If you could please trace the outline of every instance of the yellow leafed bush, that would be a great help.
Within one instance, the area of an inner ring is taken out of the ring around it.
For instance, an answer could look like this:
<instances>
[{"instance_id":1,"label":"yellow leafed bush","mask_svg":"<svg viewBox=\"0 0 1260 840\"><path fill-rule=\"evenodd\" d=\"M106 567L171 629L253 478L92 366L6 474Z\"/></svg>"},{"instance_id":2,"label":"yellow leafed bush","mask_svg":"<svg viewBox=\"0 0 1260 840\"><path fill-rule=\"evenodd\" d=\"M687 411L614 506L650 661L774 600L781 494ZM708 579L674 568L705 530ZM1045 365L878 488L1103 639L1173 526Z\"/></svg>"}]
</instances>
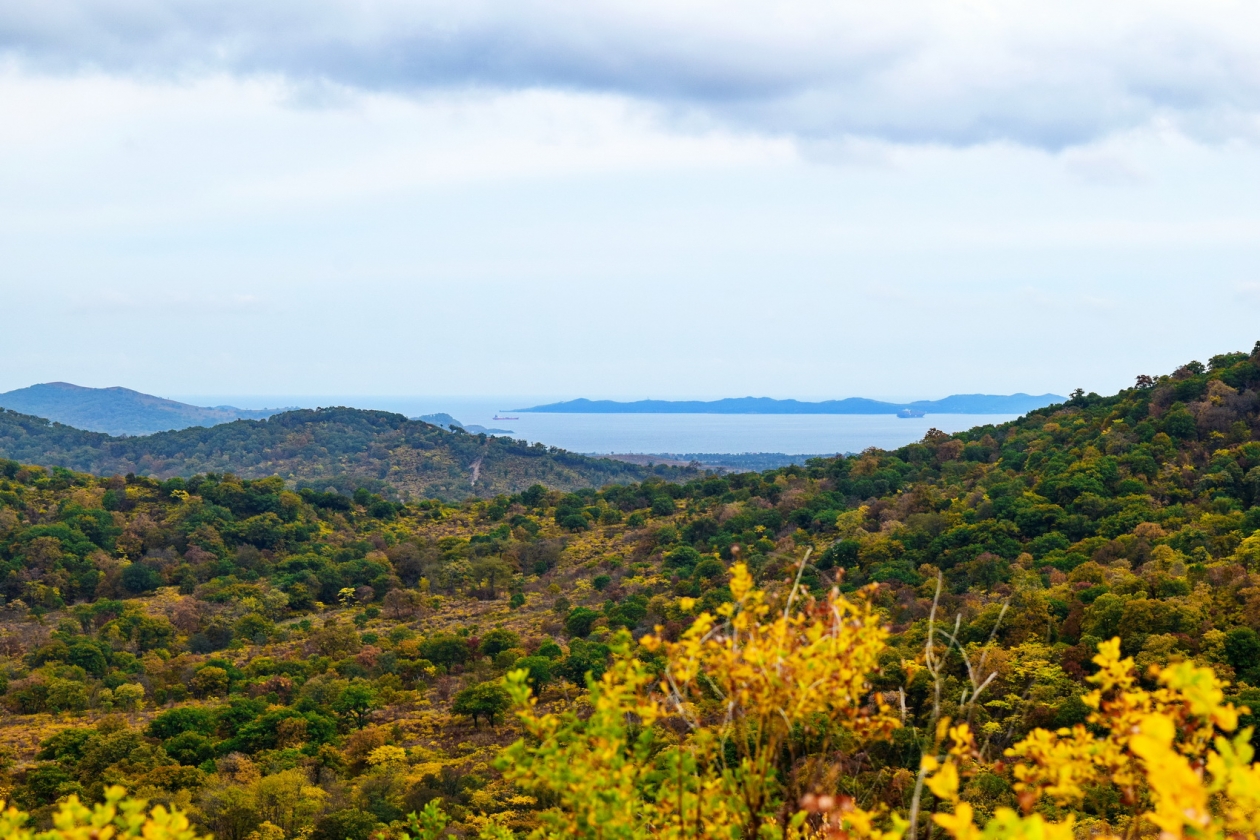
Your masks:
<instances>
[{"instance_id":1,"label":"yellow leafed bush","mask_svg":"<svg viewBox=\"0 0 1260 840\"><path fill-rule=\"evenodd\" d=\"M185 815L177 811L169 811L160 805L147 812L145 800L126 798L123 788L115 786L105 789L105 802L89 807L72 795L62 802L53 817L53 828L39 833L29 826L29 815L11 806L6 808L0 802L0 840L113 840L124 838L143 838L147 840L194 840L198 837Z\"/></svg>"},{"instance_id":2,"label":"yellow leafed bush","mask_svg":"<svg viewBox=\"0 0 1260 840\"><path fill-rule=\"evenodd\" d=\"M590 713L536 714L522 671L511 676L510 684L530 738L510 747L499 764L508 776L526 788L543 791L560 803L543 814L542 837L656 838L805 836L821 824L853 836L880 837L897 822L857 806L851 796L815 796L816 789L830 781L831 765L816 759L822 742L842 747L887 734L897 723L880 703L871 704L869 679L887 635L867 601L850 602L834 590L826 600L800 599L774 615L745 566L735 565L731 585L735 601L722 607L716 617L704 612L676 643L649 636L641 646L664 660L659 674L630 654L628 638L620 641L614 666L589 688ZM803 739L813 743L810 750L798 749Z\"/></svg>"},{"instance_id":3,"label":"yellow leafed bush","mask_svg":"<svg viewBox=\"0 0 1260 840\"><path fill-rule=\"evenodd\" d=\"M613 667L589 688L590 709L539 715L521 673L509 677L528 735L506 751L499 764L511 780L553 802L534 837L651 838L900 838L909 824L898 812L857 804L862 794L836 770L839 756L899 726L869 683L887 634L864 596L851 601L834 591L824 600L805 599L773 612L743 565L735 565L731 587L736 602L700 616L676 643L649 636L641 646L656 662L633 657L628 639L621 639ZM1249 728L1236 733L1239 710L1224 701L1223 687L1212 671L1183 661L1152 672L1159 688L1143 689L1131 659L1121 659L1118 639L1100 645L1093 691L1082 698L1092 712L1086 725L1051 732L1040 728L1007 752L1004 765L986 764L968 725L941 720L937 740L945 754L923 754L925 785L939 808L932 820L956 840L1071 840L1079 827L1074 812L1090 788L1115 786L1130 812L1121 825L1091 826L1092 835L1159 836L1162 840L1256 836L1260 829L1260 766L1253 764ZM1020 808L999 807L983 822L963 793L966 779L981 772L1010 774Z\"/></svg>"},{"instance_id":4,"label":"yellow leafed bush","mask_svg":"<svg viewBox=\"0 0 1260 840\"><path fill-rule=\"evenodd\" d=\"M1045 799L1062 809L1079 804L1090 786L1114 785L1130 810L1128 825L1110 827L1135 837L1156 830L1162 840L1255 836L1260 829L1260 766L1253 764L1249 727L1228 738L1237 726L1239 710L1225 702L1221 684L1211 670L1181 661L1155 672L1159 688L1150 692L1139 685L1132 658L1121 659L1119 639L1103 643L1094 661L1101 670L1090 679L1097 687L1082 699L1093 711L1088 721L1095 729L1080 725L1054 732L1036 730L1008 752L1024 816L1011 809L999 809L983 830L974 825L972 808L958 796L958 776L974 755L970 732L963 726L951 731L952 752L929 782L937 796L953 806L953 814L935 814L935 820L957 840L990 837L1066 838L1072 835L1073 817L1053 825L1036 812Z\"/></svg>"}]
</instances>

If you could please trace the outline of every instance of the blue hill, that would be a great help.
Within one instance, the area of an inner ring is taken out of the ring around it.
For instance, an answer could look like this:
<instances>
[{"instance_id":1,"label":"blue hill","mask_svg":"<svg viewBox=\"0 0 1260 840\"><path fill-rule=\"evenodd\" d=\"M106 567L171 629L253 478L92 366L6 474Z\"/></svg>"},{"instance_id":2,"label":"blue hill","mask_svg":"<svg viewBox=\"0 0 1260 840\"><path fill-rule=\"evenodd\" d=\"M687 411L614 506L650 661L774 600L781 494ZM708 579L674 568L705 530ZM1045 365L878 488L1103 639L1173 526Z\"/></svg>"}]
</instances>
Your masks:
<instances>
[{"instance_id":1,"label":"blue hill","mask_svg":"<svg viewBox=\"0 0 1260 840\"><path fill-rule=\"evenodd\" d=\"M1018 393L1011 395L990 395L980 394L952 395L939 400L923 400L905 403L895 403L859 398L811 402L750 397L702 401L643 400L628 402L580 399L511 410L525 412L552 413L663 413L738 414L894 414L905 408L921 410L928 414L986 414L1021 415L1037 408L1066 401L1065 397L1053 394L1033 395Z\"/></svg>"},{"instance_id":2,"label":"blue hill","mask_svg":"<svg viewBox=\"0 0 1260 840\"><path fill-rule=\"evenodd\" d=\"M230 406L203 407L190 405L120 387L90 388L62 382L53 382L36 385L0 394L0 408L47 419L80 429L116 435L142 435L197 426L210 426L242 419L263 419L285 409L245 410Z\"/></svg>"}]
</instances>

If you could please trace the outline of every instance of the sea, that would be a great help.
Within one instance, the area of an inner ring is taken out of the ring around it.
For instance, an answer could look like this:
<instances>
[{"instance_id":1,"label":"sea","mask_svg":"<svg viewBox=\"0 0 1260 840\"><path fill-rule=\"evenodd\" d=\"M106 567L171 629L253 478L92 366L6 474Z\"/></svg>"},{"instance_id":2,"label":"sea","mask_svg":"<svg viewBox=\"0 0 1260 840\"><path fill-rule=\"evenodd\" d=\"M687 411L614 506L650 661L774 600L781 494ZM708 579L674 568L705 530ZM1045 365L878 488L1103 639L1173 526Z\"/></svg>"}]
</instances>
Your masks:
<instances>
[{"instance_id":1,"label":"sea","mask_svg":"<svg viewBox=\"0 0 1260 840\"><path fill-rule=\"evenodd\" d=\"M478 425L520 439L588 454L653 454L657 455L775 453L791 455L829 455L860 452L871 447L893 449L922 439L930 428L953 432L1015 419L1014 415L935 414L919 418L900 418L893 415L612 414L526 413L512 409L558 401L555 396L457 397L226 395L176 395L169 398L197 405L228 405L250 409L301 407L341 406L392 411L411 417L445 412L466 425Z\"/></svg>"}]
</instances>

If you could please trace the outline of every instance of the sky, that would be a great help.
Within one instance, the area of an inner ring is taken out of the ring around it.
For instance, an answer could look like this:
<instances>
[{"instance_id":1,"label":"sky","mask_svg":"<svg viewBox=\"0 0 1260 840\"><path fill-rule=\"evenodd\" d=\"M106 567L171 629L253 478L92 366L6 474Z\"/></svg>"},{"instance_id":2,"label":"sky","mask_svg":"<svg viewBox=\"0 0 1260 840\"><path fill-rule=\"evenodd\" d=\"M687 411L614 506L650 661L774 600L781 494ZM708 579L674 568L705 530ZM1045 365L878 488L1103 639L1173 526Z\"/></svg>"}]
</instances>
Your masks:
<instances>
[{"instance_id":1,"label":"sky","mask_svg":"<svg viewBox=\"0 0 1260 840\"><path fill-rule=\"evenodd\" d=\"M8 0L0 5L0 391L56 380L165 394L520 395L608 398L743 396L931 398L953 393L1116 391L1141 373L1166 373L1188 360L1251 347L1260 337L1260 7L1245 2L900 0L625 2L349 0Z\"/></svg>"}]
</instances>

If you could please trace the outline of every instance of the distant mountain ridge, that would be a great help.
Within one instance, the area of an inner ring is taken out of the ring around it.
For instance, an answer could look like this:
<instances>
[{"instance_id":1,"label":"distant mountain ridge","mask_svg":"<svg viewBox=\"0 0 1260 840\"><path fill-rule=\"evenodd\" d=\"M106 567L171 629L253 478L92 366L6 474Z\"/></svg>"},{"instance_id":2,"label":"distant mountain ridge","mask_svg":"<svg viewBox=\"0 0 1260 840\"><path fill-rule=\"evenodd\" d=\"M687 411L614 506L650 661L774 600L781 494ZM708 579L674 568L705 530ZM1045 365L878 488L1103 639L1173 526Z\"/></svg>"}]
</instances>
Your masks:
<instances>
[{"instance_id":1,"label":"distant mountain ridge","mask_svg":"<svg viewBox=\"0 0 1260 840\"><path fill-rule=\"evenodd\" d=\"M114 435L143 435L198 426L206 427L242 419L263 419L286 410L282 408L254 410L241 409L231 406L201 407L178 402L120 387L90 388L62 382L40 384L0 394L0 407L24 414L40 417L80 429Z\"/></svg>"},{"instance_id":2,"label":"distant mountain ridge","mask_svg":"<svg viewBox=\"0 0 1260 840\"><path fill-rule=\"evenodd\" d=\"M242 478L281 477L292 486L336 489L348 493L361 486L406 500L434 498L456 501L472 496L484 498L520 492L535 484L566 491L639 481L652 477L675 481L701 476L702 470L661 466L651 467L592 457L510 438L450 431L388 412L338 407L284 412L263 420L243 420L135 437L112 437L0 408L0 459L107 475L132 473L162 478L228 471Z\"/></svg>"},{"instance_id":3,"label":"distant mountain ridge","mask_svg":"<svg viewBox=\"0 0 1260 840\"><path fill-rule=\"evenodd\" d=\"M1022 415L1032 410L1067 401L1065 397L1053 394L1033 395L1018 393L1011 395L957 394L937 400L922 400L904 403L894 403L862 398L852 398L814 402L762 397L729 398L710 401L643 400L628 402L580 399L511 410L525 412L550 413L691 413L714 414L894 414L904 409L921 410L928 414L1003 414Z\"/></svg>"}]
</instances>

